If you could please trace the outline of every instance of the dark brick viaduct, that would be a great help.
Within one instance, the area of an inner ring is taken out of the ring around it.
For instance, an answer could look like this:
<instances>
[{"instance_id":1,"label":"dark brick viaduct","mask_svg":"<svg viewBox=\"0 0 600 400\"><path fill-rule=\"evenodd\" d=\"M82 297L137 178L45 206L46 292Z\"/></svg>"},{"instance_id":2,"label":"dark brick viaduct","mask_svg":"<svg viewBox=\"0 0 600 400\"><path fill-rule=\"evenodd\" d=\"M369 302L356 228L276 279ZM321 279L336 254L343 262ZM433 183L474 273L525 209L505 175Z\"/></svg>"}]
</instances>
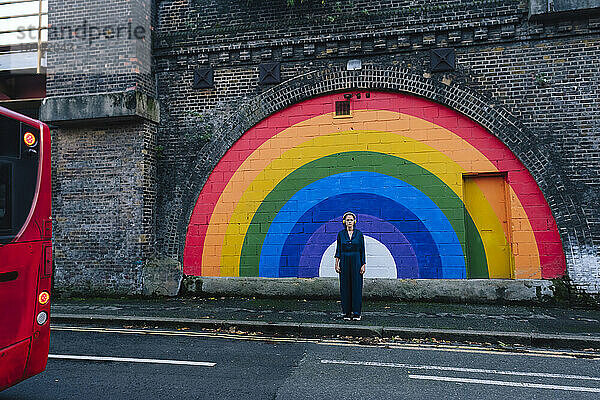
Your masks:
<instances>
[{"instance_id":1,"label":"dark brick viaduct","mask_svg":"<svg viewBox=\"0 0 600 400\"><path fill-rule=\"evenodd\" d=\"M549 11L547 1L531 0L398 0L390 1L358 0L326 1L308 0L289 8L283 0L128 0L98 1L50 0L47 97L42 107L42 119L53 125L54 252L56 289L69 293L129 294L174 293L179 281L186 229L193 206L208 175L225 151L249 128L272 113L313 96L353 89L396 91L421 96L454 109L478 122L505 143L530 171L543 192L557 222L567 259L568 275L575 285L592 293L600 291L600 14L600 4L594 0L557 0ZM431 72L430 51L439 48L452 48L456 54L456 69L445 72ZM281 62L281 84L259 84L259 64ZM211 68L214 72L214 88L194 89L194 69ZM360 70L348 72L346 65L351 58L363 62Z\"/></svg>"}]
</instances>

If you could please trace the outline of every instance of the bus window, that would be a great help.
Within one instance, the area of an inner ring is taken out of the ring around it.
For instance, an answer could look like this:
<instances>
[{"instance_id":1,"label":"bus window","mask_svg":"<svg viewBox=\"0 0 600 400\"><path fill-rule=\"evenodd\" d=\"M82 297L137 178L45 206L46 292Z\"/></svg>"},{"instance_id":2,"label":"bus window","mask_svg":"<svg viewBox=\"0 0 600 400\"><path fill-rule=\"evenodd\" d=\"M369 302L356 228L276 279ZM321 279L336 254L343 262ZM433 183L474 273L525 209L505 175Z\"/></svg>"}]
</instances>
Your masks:
<instances>
[{"instance_id":1,"label":"bus window","mask_svg":"<svg viewBox=\"0 0 600 400\"><path fill-rule=\"evenodd\" d=\"M16 120L0 115L0 157L5 157L20 158L21 153L20 122Z\"/></svg>"},{"instance_id":2,"label":"bus window","mask_svg":"<svg viewBox=\"0 0 600 400\"><path fill-rule=\"evenodd\" d=\"M11 229L10 213L8 208L10 203L9 201L10 197L10 164L0 163L0 231Z\"/></svg>"}]
</instances>

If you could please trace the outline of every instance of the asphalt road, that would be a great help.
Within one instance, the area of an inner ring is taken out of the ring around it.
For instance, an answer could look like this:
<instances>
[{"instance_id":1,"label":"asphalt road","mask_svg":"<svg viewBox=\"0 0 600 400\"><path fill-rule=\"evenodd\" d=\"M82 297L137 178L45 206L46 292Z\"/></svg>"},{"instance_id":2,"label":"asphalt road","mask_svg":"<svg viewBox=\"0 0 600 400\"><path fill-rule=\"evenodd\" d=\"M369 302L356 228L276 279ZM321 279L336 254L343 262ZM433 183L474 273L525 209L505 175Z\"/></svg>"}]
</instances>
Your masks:
<instances>
[{"instance_id":1,"label":"asphalt road","mask_svg":"<svg viewBox=\"0 0 600 400\"><path fill-rule=\"evenodd\" d=\"M502 398L545 399L600 399L600 354L588 354L589 358L576 357L567 352L532 350L525 353L462 345L427 345L400 343L372 345L336 340L310 340L177 331L56 327L52 333L50 356L46 372L0 393L0 399L26 400L57 399L294 399L497 399Z\"/></svg>"}]
</instances>

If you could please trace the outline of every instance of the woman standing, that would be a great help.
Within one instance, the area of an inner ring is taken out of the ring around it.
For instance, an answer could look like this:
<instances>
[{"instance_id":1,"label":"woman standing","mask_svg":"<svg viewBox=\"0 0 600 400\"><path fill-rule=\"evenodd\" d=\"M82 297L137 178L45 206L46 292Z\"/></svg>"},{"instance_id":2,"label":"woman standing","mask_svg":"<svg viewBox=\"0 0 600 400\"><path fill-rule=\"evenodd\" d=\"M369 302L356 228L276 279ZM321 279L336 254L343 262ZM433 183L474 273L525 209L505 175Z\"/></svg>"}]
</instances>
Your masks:
<instances>
[{"instance_id":1,"label":"woman standing","mask_svg":"<svg viewBox=\"0 0 600 400\"><path fill-rule=\"evenodd\" d=\"M337 234L337 238L335 258L335 270L340 276L340 282L341 304L345 320L361 320L362 296L363 274L365 273L366 263L364 236L355 226L357 221L356 216L351 212L346 212L343 217L343 224L345 228Z\"/></svg>"}]
</instances>

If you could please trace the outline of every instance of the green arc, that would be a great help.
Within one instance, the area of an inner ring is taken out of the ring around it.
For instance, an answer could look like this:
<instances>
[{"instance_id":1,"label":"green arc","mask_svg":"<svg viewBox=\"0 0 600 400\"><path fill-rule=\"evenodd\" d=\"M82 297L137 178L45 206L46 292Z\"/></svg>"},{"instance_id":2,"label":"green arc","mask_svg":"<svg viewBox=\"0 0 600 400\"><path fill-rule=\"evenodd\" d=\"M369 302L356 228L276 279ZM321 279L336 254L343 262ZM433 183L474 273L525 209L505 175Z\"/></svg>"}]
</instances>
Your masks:
<instances>
[{"instance_id":1,"label":"green arc","mask_svg":"<svg viewBox=\"0 0 600 400\"><path fill-rule=\"evenodd\" d=\"M239 276L258 276L259 270L260 251L270 225L281 208L298 190L322 178L344 172L363 171L381 173L401 180L417 188L434 202L448 219L458 237L463 250L463 254L467 254L465 242L465 228L471 232L478 232L475 225L462 200L441 180L429 171L418 165L402 158L382 153L363 151L354 151L329 155L305 164L288 175L265 197L254 215L245 235L240 257ZM486 257L482 237L478 233L469 238L469 253L474 257L466 261L468 278L489 278Z\"/></svg>"}]
</instances>

